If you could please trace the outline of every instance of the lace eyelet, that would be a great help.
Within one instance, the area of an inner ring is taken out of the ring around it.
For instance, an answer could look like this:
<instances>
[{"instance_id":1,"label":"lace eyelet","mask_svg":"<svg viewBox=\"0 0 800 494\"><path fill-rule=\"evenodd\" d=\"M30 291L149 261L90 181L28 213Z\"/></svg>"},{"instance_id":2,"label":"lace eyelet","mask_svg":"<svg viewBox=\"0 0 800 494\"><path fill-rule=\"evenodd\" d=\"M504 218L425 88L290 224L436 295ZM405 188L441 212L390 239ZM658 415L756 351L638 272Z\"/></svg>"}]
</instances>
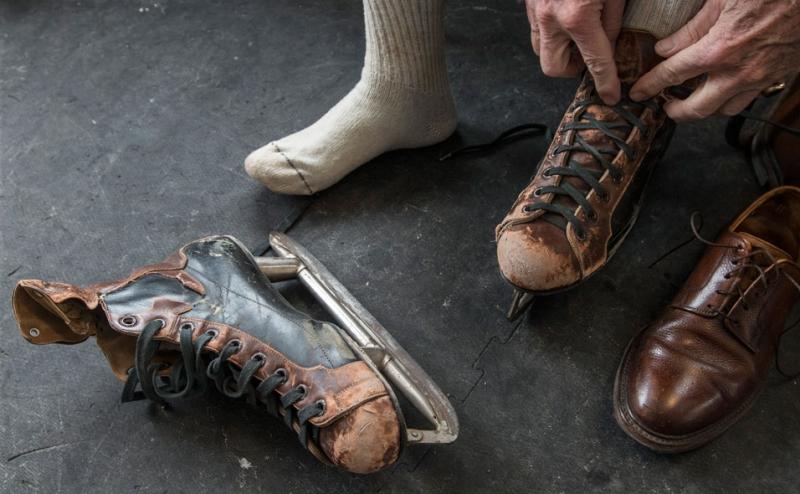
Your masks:
<instances>
[{"instance_id":1,"label":"lace eyelet","mask_svg":"<svg viewBox=\"0 0 800 494\"><path fill-rule=\"evenodd\" d=\"M542 194L542 188L537 188L536 190L535 188L533 195L537 197L540 197Z\"/></svg>"},{"instance_id":2,"label":"lace eyelet","mask_svg":"<svg viewBox=\"0 0 800 494\"><path fill-rule=\"evenodd\" d=\"M598 216L596 212L592 211L591 211L587 213L586 212L586 217L590 222L594 223L598 220Z\"/></svg>"},{"instance_id":3,"label":"lace eyelet","mask_svg":"<svg viewBox=\"0 0 800 494\"><path fill-rule=\"evenodd\" d=\"M525 205L524 207L523 205L522 212L525 213L532 213L533 211L531 210L529 205Z\"/></svg>"},{"instance_id":4,"label":"lace eyelet","mask_svg":"<svg viewBox=\"0 0 800 494\"><path fill-rule=\"evenodd\" d=\"M612 183L616 184L617 185L621 184L624 178L624 174L620 174L620 175L613 177L612 178Z\"/></svg>"},{"instance_id":5,"label":"lace eyelet","mask_svg":"<svg viewBox=\"0 0 800 494\"><path fill-rule=\"evenodd\" d=\"M242 343L241 340L237 339L232 339L228 341L226 345L230 345L235 347L240 348L242 347Z\"/></svg>"},{"instance_id":6,"label":"lace eyelet","mask_svg":"<svg viewBox=\"0 0 800 494\"><path fill-rule=\"evenodd\" d=\"M324 399L320 399L315 402L315 405L320 405L321 409L318 415L319 416L321 416L325 414L327 409L326 401Z\"/></svg>"},{"instance_id":7,"label":"lace eyelet","mask_svg":"<svg viewBox=\"0 0 800 494\"><path fill-rule=\"evenodd\" d=\"M581 232L576 232L576 236L580 241L584 241L587 239L587 235L585 231L579 231Z\"/></svg>"},{"instance_id":8,"label":"lace eyelet","mask_svg":"<svg viewBox=\"0 0 800 494\"><path fill-rule=\"evenodd\" d=\"M544 177L550 177L552 168L545 168L547 169L543 170L542 175Z\"/></svg>"},{"instance_id":9,"label":"lace eyelet","mask_svg":"<svg viewBox=\"0 0 800 494\"><path fill-rule=\"evenodd\" d=\"M273 372L274 375L278 375L283 378L284 382L288 379L288 371L284 368L279 368L274 371Z\"/></svg>"},{"instance_id":10,"label":"lace eyelet","mask_svg":"<svg viewBox=\"0 0 800 494\"><path fill-rule=\"evenodd\" d=\"M726 278L726 280L731 278L731 277L730 273L726 273L723 277L725 280Z\"/></svg>"},{"instance_id":11,"label":"lace eyelet","mask_svg":"<svg viewBox=\"0 0 800 494\"><path fill-rule=\"evenodd\" d=\"M267 361L267 356L261 352L258 352L251 355L250 359L253 360L264 363Z\"/></svg>"},{"instance_id":12,"label":"lace eyelet","mask_svg":"<svg viewBox=\"0 0 800 494\"><path fill-rule=\"evenodd\" d=\"M211 329L203 333L210 335L212 340L218 336L219 335L219 331L215 329Z\"/></svg>"},{"instance_id":13,"label":"lace eyelet","mask_svg":"<svg viewBox=\"0 0 800 494\"><path fill-rule=\"evenodd\" d=\"M131 327L135 326L138 322L138 317L134 315L129 314L119 318L118 321L121 326L127 327Z\"/></svg>"},{"instance_id":14,"label":"lace eyelet","mask_svg":"<svg viewBox=\"0 0 800 494\"><path fill-rule=\"evenodd\" d=\"M296 388L302 392L302 397L301 399L306 397L308 394L309 389L306 385L302 384L299 384Z\"/></svg>"},{"instance_id":15,"label":"lace eyelet","mask_svg":"<svg viewBox=\"0 0 800 494\"><path fill-rule=\"evenodd\" d=\"M195 328L195 324L191 322L186 322L182 324L181 323L180 330L183 331L193 331Z\"/></svg>"}]
</instances>

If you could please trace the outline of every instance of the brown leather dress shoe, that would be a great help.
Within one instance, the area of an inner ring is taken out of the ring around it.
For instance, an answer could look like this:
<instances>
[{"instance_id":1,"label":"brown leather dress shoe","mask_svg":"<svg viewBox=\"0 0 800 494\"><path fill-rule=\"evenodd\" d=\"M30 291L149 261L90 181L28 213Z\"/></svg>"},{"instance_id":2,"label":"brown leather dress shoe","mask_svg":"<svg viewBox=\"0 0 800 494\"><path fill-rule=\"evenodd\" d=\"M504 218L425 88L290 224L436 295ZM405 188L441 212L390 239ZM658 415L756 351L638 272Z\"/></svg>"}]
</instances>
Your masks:
<instances>
[{"instance_id":1,"label":"brown leather dress shoe","mask_svg":"<svg viewBox=\"0 0 800 494\"><path fill-rule=\"evenodd\" d=\"M800 297L800 267L797 263L800 252L800 188L785 186L768 192L753 203L707 250L697 266L671 304L656 320L635 337L626 350L617 374L614 393L614 415L623 430L640 443L660 452L681 452L700 447L720 435L748 411L765 382L789 313Z\"/></svg>"},{"instance_id":2,"label":"brown leather dress shoe","mask_svg":"<svg viewBox=\"0 0 800 494\"><path fill-rule=\"evenodd\" d=\"M607 263L635 222L644 188L655 165L669 142L674 126L661 109L663 96L639 103L627 99L627 87L659 61L653 50L655 39L648 33L626 30L619 37L616 50L617 65L623 86L622 100L615 106L605 105L596 93L591 77L585 77L559 126L549 149L531 182L519 195L510 211L496 229L498 262L503 276L518 289L509 315L512 319L521 314L534 295L549 294L573 287L590 276Z\"/></svg>"}]
</instances>

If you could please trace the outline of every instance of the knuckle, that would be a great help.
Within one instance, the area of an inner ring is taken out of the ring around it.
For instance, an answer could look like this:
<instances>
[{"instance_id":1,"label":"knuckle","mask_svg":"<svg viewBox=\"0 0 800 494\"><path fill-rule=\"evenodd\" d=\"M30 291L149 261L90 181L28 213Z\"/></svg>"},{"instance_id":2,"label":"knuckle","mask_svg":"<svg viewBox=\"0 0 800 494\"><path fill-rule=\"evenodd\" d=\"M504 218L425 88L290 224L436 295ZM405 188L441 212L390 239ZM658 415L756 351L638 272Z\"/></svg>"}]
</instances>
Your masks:
<instances>
[{"instance_id":1,"label":"knuckle","mask_svg":"<svg viewBox=\"0 0 800 494\"><path fill-rule=\"evenodd\" d=\"M586 16L581 7L571 4L570 5L562 8L558 14L558 19L561 26L565 29L572 32L580 30L586 26Z\"/></svg>"},{"instance_id":2,"label":"knuckle","mask_svg":"<svg viewBox=\"0 0 800 494\"><path fill-rule=\"evenodd\" d=\"M662 67L661 77L663 82L667 85L676 85L685 82L681 78L676 68L671 65L667 64Z\"/></svg>"},{"instance_id":3,"label":"knuckle","mask_svg":"<svg viewBox=\"0 0 800 494\"><path fill-rule=\"evenodd\" d=\"M598 77L603 77L609 75L611 72L611 64L607 60L599 58L588 56L584 56L584 61L589 71L594 75Z\"/></svg>"}]
</instances>

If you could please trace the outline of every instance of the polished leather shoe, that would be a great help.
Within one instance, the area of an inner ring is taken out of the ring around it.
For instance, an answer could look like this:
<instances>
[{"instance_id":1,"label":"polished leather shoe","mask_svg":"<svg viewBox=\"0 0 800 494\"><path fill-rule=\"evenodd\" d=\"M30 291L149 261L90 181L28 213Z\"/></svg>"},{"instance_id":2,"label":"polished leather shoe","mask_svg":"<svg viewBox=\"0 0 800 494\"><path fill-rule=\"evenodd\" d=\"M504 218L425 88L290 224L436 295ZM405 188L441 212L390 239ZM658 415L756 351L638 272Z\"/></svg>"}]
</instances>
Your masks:
<instances>
[{"instance_id":1,"label":"polished leather shoe","mask_svg":"<svg viewBox=\"0 0 800 494\"><path fill-rule=\"evenodd\" d=\"M641 444L660 452L682 452L704 445L724 432L748 411L764 385L790 312L800 297L800 267L797 263L800 252L800 187L783 186L766 193L749 207L709 246L695 269L671 303L658 318L635 337L626 350L617 374L614 392L614 416L623 430Z\"/></svg>"},{"instance_id":2,"label":"polished leather shoe","mask_svg":"<svg viewBox=\"0 0 800 494\"><path fill-rule=\"evenodd\" d=\"M24 338L33 344L77 344L93 336L117 377L125 382L122 397L123 402L146 398L165 405L170 401L202 393L209 386L232 398L247 397L251 402L277 416L299 437L301 445L322 461L355 473L368 473L388 467L397 461L405 429L396 399L388 385L345 339L341 330L331 323L315 320L292 308L263 274L252 255L234 237L214 236L191 242L160 263L139 268L123 280L84 287L32 279L19 281L13 295L14 313Z\"/></svg>"},{"instance_id":3,"label":"polished leather shoe","mask_svg":"<svg viewBox=\"0 0 800 494\"><path fill-rule=\"evenodd\" d=\"M614 106L605 105L597 94L591 76L585 76L530 184L521 192L509 212L496 229L498 263L503 277L519 290L534 294L548 294L573 287L593 274L607 263L635 222L646 183L670 139L674 125L661 108L666 99L661 95L645 102L634 102L627 97L627 90L634 81L659 61L653 50L655 39L647 33L624 29L618 38L616 56L619 75L623 85L622 100Z\"/></svg>"}]
</instances>

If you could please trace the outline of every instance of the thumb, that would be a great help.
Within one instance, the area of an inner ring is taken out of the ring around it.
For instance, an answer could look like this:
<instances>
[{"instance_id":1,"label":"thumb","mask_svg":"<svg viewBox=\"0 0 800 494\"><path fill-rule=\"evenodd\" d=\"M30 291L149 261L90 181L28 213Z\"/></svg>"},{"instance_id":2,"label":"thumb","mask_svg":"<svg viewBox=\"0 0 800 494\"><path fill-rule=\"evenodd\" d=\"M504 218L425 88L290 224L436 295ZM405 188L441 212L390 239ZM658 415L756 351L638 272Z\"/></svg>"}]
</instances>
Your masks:
<instances>
[{"instance_id":1,"label":"thumb","mask_svg":"<svg viewBox=\"0 0 800 494\"><path fill-rule=\"evenodd\" d=\"M665 59L695 43L705 36L718 19L721 12L721 7L717 1L707 1L698 13L676 32L669 36L659 41L655 46L656 53Z\"/></svg>"}]
</instances>

